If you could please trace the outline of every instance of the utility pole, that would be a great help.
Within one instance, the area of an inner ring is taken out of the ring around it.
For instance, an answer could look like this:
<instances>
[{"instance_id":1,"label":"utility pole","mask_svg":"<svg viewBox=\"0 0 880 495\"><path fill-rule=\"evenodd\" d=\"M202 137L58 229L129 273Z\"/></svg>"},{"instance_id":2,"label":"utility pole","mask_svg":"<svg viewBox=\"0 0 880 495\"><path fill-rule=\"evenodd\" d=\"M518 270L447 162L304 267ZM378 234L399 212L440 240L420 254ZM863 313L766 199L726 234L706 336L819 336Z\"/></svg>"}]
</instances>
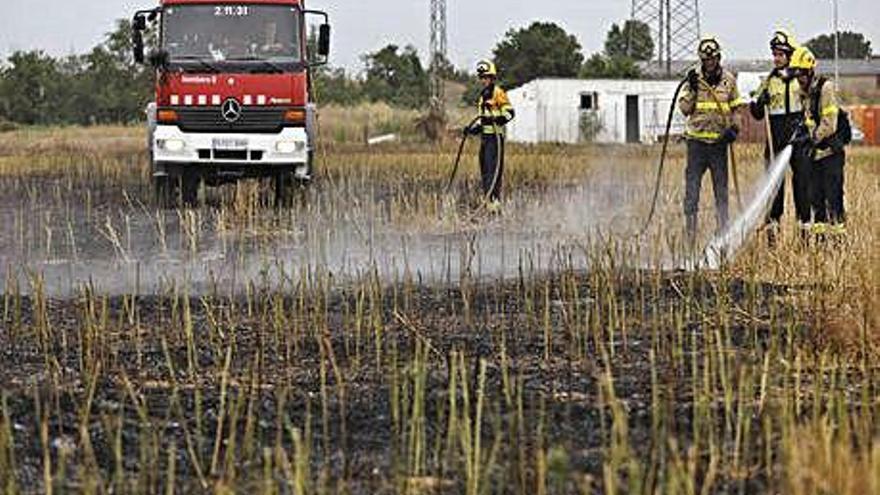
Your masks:
<instances>
[{"instance_id":1,"label":"utility pole","mask_svg":"<svg viewBox=\"0 0 880 495\"><path fill-rule=\"evenodd\" d=\"M428 66L430 90L427 113L420 118L418 126L430 141L438 142L442 140L446 128L447 120L445 109L445 83L442 70L447 62L447 0L430 0L430 19L429 68Z\"/></svg>"},{"instance_id":2,"label":"utility pole","mask_svg":"<svg viewBox=\"0 0 880 495\"><path fill-rule=\"evenodd\" d=\"M445 83L441 71L447 60L447 0L430 0L430 51L429 64L431 91L431 106L442 106L445 95Z\"/></svg>"},{"instance_id":3,"label":"utility pole","mask_svg":"<svg viewBox=\"0 0 880 495\"><path fill-rule=\"evenodd\" d=\"M838 0L832 0L833 2L834 43L835 59L835 87L838 87L840 83L840 44L839 17Z\"/></svg>"},{"instance_id":4,"label":"utility pole","mask_svg":"<svg viewBox=\"0 0 880 495\"><path fill-rule=\"evenodd\" d=\"M676 61L691 60L695 58L696 49L701 36L701 25L699 0L632 0L631 19L647 24L651 29L657 52L657 63L660 68L665 68L667 76L672 76L672 63Z\"/></svg>"}]
</instances>

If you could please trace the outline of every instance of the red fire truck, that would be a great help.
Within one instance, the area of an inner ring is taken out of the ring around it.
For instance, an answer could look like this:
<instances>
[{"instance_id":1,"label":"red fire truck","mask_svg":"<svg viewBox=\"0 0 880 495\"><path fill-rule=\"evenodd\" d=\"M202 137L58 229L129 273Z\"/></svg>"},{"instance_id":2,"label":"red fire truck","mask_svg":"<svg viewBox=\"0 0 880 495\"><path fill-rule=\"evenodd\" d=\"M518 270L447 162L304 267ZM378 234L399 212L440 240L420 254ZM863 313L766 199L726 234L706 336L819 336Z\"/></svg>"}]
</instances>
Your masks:
<instances>
[{"instance_id":1,"label":"red fire truck","mask_svg":"<svg viewBox=\"0 0 880 495\"><path fill-rule=\"evenodd\" d=\"M152 174L158 200L165 204L178 200L191 204L195 202L200 184L215 185L244 178L271 177L274 181L277 201L283 199L294 184L307 184L313 176L313 168L316 110L311 78L311 69L328 61L330 29L327 13L305 9L304 0L250 0L244 3L219 0L161 0L161 7L136 12L132 22L135 59L141 63L148 61L156 70L156 101L148 109ZM308 47L306 30L310 16L315 16L320 23L316 46ZM156 47L145 57L145 38L148 32Z\"/></svg>"}]
</instances>

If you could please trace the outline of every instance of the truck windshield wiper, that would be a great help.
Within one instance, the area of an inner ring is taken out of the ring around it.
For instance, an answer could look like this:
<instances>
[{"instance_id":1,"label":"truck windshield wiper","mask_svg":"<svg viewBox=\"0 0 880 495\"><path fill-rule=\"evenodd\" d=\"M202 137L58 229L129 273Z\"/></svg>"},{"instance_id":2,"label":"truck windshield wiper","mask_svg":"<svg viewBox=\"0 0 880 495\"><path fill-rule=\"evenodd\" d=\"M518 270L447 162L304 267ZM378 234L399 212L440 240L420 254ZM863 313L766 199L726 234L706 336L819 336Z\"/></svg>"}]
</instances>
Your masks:
<instances>
[{"instance_id":1,"label":"truck windshield wiper","mask_svg":"<svg viewBox=\"0 0 880 495\"><path fill-rule=\"evenodd\" d=\"M253 56L248 56L244 57L240 57L230 58L226 61L239 62L259 62L270 68L272 70L279 73L284 73L284 68L270 60L264 58Z\"/></svg>"},{"instance_id":2,"label":"truck windshield wiper","mask_svg":"<svg viewBox=\"0 0 880 495\"><path fill-rule=\"evenodd\" d=\"M177 62L181 61L186 62L195 62L199 64L204 68L215 73L219 73L220 71L217 67L212 64L204 59L203 57L194 55L185 55L181 56L177 56L172 59L172 62Z\"/></svg>"}]
</instances>

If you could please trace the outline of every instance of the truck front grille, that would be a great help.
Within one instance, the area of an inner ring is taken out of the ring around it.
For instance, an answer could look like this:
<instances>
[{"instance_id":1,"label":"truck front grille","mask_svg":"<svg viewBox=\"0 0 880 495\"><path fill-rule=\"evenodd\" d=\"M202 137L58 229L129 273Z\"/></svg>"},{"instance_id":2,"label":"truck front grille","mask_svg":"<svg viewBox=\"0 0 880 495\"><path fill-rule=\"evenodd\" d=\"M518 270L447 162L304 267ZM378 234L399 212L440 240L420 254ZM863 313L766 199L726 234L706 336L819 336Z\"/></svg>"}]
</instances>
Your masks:
<instances>
[{"instance_id":1,"label":"truck front grille","mask_svg":"<svg viewBox=\"0 0 880 495\"><path fill-rule=\"evenodd\" d=\"M240 118L234 122L228 122L222 116L220 107L180 107L175 109L178 115L178 125L182 131L187 132L245 133L279 133L284 126L284 110L277 108L265 108L243 107Z\"/></svg>"}]
</instances>

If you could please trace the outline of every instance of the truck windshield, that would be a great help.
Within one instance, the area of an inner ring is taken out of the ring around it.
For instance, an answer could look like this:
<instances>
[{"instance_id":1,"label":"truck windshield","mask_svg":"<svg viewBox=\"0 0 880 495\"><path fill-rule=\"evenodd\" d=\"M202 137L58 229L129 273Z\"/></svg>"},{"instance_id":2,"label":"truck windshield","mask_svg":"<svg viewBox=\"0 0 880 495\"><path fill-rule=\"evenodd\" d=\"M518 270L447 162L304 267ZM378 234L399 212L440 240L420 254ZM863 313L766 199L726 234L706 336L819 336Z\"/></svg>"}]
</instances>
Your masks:
<instances>
[{"instance_id":1,"label":"truck windshield","mask_svg":"<svg viewBox=\"0 0 880 495\"><path fill-rule=\"evenodd\" d=\"M200 5L170 6L164 9L163 24L163 44L171 63L188 61L213 62L234 62L258 64L268 61L283 64L296 63L302 60L299 19L296 8L288 6L247 4Z\"/></svg>"}]
</instances>

